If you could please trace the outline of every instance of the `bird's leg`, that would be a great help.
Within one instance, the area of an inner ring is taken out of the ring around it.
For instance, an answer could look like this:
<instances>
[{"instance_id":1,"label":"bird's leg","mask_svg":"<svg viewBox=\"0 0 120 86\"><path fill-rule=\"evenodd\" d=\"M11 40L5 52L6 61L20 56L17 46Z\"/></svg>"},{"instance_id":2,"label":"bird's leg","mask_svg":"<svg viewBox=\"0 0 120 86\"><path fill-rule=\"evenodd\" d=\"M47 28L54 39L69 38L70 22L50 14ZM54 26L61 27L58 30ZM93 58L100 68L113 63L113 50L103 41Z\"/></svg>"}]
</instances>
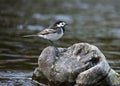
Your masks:
<instances>
[{"instance_id":1,"label":"bird's leg","mask_svg":"<svg viewBox=\"0 0 120 86\"><path fill-rule=\"evenodd\" d=\"M55 46L53 41L49 40L49 41L51 45L51 46Z\"/></svg>"},{"instance_id":2,"label":"bird's leg","mask_svg":"<svg viewBox=\"0 0 120 86\"><path fill-rule=\"evenodd\" d=\"M54 46L56 50L57 54L58 53L58 49L55 45L53 41L49 40L49 41L51 44L51 46Z\"/></svg>"}]
</instances>

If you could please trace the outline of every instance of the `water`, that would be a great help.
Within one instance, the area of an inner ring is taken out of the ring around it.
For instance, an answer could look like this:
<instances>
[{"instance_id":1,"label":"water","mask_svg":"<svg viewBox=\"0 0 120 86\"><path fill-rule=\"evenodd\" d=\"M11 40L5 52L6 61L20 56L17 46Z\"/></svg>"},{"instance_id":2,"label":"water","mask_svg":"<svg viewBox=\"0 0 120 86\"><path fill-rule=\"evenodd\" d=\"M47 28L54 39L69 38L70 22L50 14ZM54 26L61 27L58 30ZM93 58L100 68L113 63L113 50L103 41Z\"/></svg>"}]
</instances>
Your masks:
<instances>
[{"instance_id":1,"label":"water","mask_svg":"<svg viewBox=\"0 0 120 86\"><path fill-rule=\"evenodd\" d=\"M82 42L86 42L95 45L103 52L112 68L119 73L120 73L120 59L119 61L120 53L120 7L119 5L120 1L118 0L112 1L114 0L97 0L99 1L94 0L90 1L91 0L71 0L67 1L61 0L27 0L0 0L0 85L3 86L18 86L20 85L25 86L29 86L33 84L29 78L31 78L32 74L32 73L37 65L37 61L38 57L43 49L48 46L49 46L49 42L46 40L38 38L24 38L23 36L27 34L34 34L58 20L63 20L67 22L68 24L64 37L57 41L55 44L60 47L66 47L70 46L75 43ZM25 83L26 81L27 85Z\"/></svg>"}]
</instances>

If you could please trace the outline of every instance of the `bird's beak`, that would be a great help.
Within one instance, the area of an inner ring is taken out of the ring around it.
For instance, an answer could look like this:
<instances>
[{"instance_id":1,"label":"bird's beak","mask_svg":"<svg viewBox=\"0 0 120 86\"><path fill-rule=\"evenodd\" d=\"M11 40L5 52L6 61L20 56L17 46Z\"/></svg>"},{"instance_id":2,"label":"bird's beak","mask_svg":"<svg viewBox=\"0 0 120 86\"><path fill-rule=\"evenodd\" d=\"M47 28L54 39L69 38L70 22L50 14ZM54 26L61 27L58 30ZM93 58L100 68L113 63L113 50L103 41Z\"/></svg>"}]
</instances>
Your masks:
<instances>
[{"instance_id":1,"label":"bird's beak","mask_svg":"<svg viewBox=\"0 0 120 86\"><path fill-rule=\"evenodd\" d=\"M64 25L69 25L67 23Z\"/></svg>"}]
</instances>

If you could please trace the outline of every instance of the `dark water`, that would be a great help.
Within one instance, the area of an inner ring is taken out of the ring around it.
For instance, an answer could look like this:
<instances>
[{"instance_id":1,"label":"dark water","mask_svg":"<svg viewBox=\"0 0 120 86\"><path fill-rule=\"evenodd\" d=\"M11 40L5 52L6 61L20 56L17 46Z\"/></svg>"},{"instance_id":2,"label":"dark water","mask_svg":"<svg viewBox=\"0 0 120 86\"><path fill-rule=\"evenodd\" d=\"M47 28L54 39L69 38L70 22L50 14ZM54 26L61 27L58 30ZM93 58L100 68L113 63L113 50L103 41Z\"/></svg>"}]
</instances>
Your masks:
<instances>
[{"instance_id":1,"label":"dark water","mask_svg":"<svg viewBox=\"0 0 120 86\"><path fill-rule=\"evenodd\" d=\"M111 67L117 71L119 74L120 72L120 4L119 6L120 1L118 0L71 0L67 1L63 0L0 0L0 86L33 86L33 85L30 81L34 68L37 67L37 61L38 57L43 49L49 45L49 41L39 38L23 38L24 35L29 34L34 34L58 20L63 20L67 22L68 24L66 32L63 38L56 42L56 45L60 47L66 47L70 46L75 43L82 42L87 42L95 45L103 52L107 59Z\"/></svg>"}]
</instances>

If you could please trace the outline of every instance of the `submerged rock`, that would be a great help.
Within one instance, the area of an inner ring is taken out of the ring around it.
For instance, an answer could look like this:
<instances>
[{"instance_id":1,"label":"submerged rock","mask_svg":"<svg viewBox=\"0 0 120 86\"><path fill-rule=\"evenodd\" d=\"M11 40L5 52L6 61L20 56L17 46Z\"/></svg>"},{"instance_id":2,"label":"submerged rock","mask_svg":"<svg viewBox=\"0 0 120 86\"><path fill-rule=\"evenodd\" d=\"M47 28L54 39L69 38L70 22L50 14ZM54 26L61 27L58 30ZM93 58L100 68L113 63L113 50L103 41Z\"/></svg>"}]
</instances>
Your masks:
<instances>
[{"instance_id":1,"label":"submerged rock","mask_svg":"<svg viewBox=\"0 0 120 86\"><path fill-rule=\"evenodd\" d=\"M104 55L102 53L96 46L88 44L89 43L77 43L79 44L75 44L70 47L66 48L58 48L51 46L48 47L44 49L39 57L38 62L38 66L35 70L33 74L33 80L37 80L38 82L43 83L50 86L119 86L120 83L119 74L118 74L113 70L111 68L107 62Z\"/></svg>"}]
</instances>

